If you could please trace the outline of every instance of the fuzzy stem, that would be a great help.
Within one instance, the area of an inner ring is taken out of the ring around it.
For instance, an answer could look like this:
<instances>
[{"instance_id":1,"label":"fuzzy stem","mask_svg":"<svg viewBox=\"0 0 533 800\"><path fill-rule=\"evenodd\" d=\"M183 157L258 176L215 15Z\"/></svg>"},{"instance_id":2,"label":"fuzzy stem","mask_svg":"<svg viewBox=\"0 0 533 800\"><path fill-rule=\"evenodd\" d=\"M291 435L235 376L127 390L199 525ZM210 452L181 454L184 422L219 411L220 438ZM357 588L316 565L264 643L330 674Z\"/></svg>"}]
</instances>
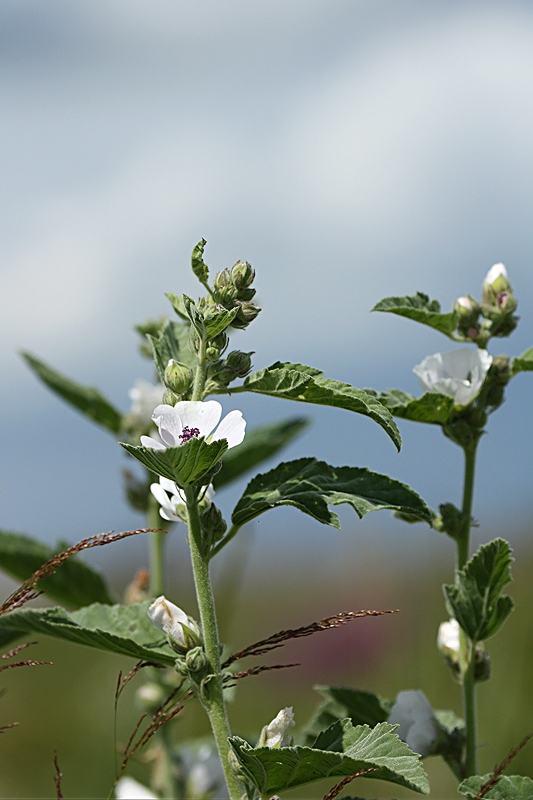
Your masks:
<instances>
[{"instance_id":1,"label":"fuzzy stem","mask_svg":"<svg viewBox=\"0 0 533 800\"><path fill-rule=\"evenodd\" d=\"M236 800L242 796L242 789L229 762L230 749L228 739L231 734L225 707L222 684L219 637L208 563L202 552L201 539L201 528L196 491L191 486L185 489L189 532L189 540L196 593L200 616L205 651L210 667L212 677L208 685L208 698L200 698L209 717L231 799Z\"/></svg>"},{"instance_id":2,"label":"fuzzy stem","mask_svg":"<svg viewBox=\"0 0 533 800\"><path fill-rule=\"evenodd\" d=\"M203 395L207 373L207 368L206 353L207 345L205 340L201 340L199 350L197 357L198 361L194 381L191 401L199 401L203 400Z\"/></svg>"}]
</instances>

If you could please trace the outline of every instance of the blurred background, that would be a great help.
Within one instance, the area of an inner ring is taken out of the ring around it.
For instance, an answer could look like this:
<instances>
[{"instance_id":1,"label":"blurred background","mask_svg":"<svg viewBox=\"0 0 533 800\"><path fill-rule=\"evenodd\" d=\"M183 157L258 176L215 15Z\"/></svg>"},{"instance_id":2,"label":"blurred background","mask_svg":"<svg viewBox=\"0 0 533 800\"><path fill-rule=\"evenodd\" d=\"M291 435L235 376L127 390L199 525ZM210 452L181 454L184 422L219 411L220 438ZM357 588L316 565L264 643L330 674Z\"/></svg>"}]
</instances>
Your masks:
<instances>
[{"instance_id":1,"label":"blurred background","mask_svg":"<svg viewBox=\"0 0 533 800\"><path fill-rule=\"evenodd\" d=\"M205 258L214 273L242 258L254 265L262 314L233 345L253 351L256 369L278 360L301 361L360 388L399 388L419 394L412 366L431 353L454 346L436 332L395 316L368 313L381 297L424 291L448 309L459 294L480 296L482 280L493 262L505 262L523 318L511 340L494 340L490 352L517 355L533 345L533 147L533 8L528 1L294 0L287 2L140 0L46 1L0 0L0 73L2 162L0 380L3 453L0 465L0 527L51 542L144 525L123 500L121 474L126 459L114 440L58 400L30 374L17 352L23 347L79 382L98 386L119 409L129 409L128 390L138 378L151 379L152 368L138 356L133 324L171 312L163 292L199 294L189 263L191 247L203 236L208 240ZM286 658L304 662L299 671L251 679L238 693L233 713L236 732L253 736L252 720L266 722L291 702L302 724L315 704L312 683L347 683L393 697L401 688L423 688L434 706L460 708L459 695L433 647L438 624L445 616L439 584L453 575L453 544L423 525L405 526L382 511L361 521L341 508L342 532L324 528L290 510L277 510L262 518L220 566L221 592L233 573L248 615L228 617L227 637L236 645L349 608L400 607L400 616L364 621L304 642ZM112 776L112 699L117 672L127 661L42 640L39 657L50 656L57 666L5 673L2 718L22 721L2 738L0 792L2 797L47 797L53 793L52 748L58 745L68 797L105 796ZM531 376L514 379L481 444L475 507L475 544L503 534L517 550L516 613L489 649L495 660L494 681L481 687L482 767L486 772L532 728L530 667L533 650L528 572L533 564L531 541ZM460 450L430 426L400 423L405 446L399 456L379 426L354 414L241 395L223 405L242 409L250 425L306 412L313 425L282 457L315 455L334 464L368 466L412 485L432 505L460 501L462 460ZM146 559L146 546L140 537L86 556L122 590ZM169 568L176 602L194 604L182 530L171 533ZM435 761L435 797L454 797L454 784ZM219 496L228 515L247 481ZM515 763L516 771L533 775L531 746ZM125 702L124 731L136 714ZM189 730L202 730L192 711Z\"/></svg>"}]
</instances>

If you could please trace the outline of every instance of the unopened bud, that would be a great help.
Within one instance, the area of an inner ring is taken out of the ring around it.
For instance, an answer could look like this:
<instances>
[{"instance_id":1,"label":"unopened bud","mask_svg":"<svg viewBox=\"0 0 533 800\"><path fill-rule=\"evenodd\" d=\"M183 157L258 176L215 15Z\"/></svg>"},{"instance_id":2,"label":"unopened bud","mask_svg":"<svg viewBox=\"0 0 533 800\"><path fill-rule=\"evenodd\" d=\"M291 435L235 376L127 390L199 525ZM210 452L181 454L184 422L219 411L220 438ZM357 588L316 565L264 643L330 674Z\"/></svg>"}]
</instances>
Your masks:
<instances>
[{"instance_id":1,"label":"unopened bud","mask_svg":"<svg viewBox=\"0 0 533 800\"><path fill-rule=\"evenodd\" d=\"M459 661L460 647L460 636L458 623L455 619L451 619L440 624L438 633L437 642L438 649L451 665L458 665Z\"/></svg>"},{"instance_id":2,"label":"unopened bud","mask_svg":"<svg viewBox=\"0 0 533 800\"><path fill-rule=\"evenodd\" d=\"M252 302L245 302L237 301L236 305L240 306L239 312L233 321L232 326L239 329L247 327L258 315L260 313L261 309Z\"/></svg>"},{"instance_id":3,"label":"unopened bud","mask_svg":"<svg viewBox=\"0 0 533 800\"><path fill-rule=\"evenodd\" d=\"M505 314L511 314L517 309L517 302L513 294L506 269L502 262L492 266L487 275L483 284L482 296L483 302L498 309Z\"/></svg>"},{"instance_id":4,"label":"unopened bud","mask_svg":"<svg viewBox=\"0 0 533 800\"><path fill-rule=\"evenodd\" d=\"M172 391L168 390L163 394L162 404L166 405L175 406L179 400L179 396L176 396Z\"/></svg>"},{"instance_id":5,"label":"unopened bud","mask_svg":"<svg viewBox=\"0 0 533 800\"><path fill-rule=\"evenodd\" d=\"M253 355L253 351L248 353L236 350L237 351L231 351L226 358L225 367L236 377L245 378L252 368L252 361L251 356Z\"/></svg>"},{"instance_id":6,"label":"unopened bud","mask_svg":"<svg viewBox=\"0 0 533 800\"><path fill-rule=\"evenodd\" d=\"M164 377L164 382L169 390L178 395L184 394L191 386L193 382L193 371L188 366L173 359L170 359L165 370Z\"/></svg>"},{"instance_id":7,"label":"unopened bud","mask_svg":"<svg viewBox=\"0 0 533 800\"><path fill-rule=\"evenodd\" d=\"M206 655L202 647L198 646L188 651L185 657L185 662L188 673L198 673L205 669L208 663Z\"/></svg>"},{"instance_id":8,"label":"unopened bud","mask_svg":"<svg viewBox=\"0 0 533 800\"><path fill-rule=\"evenodd\" d=\"M255 277L255 271L249 263L245 261L237 261L231 269L231 277L235 286L239 289L244 289L249 287L252 283Z\"/></svg>"},{"instance_id":9,"label":"unopened bud","mask_svg":"<svg viewBox=\"0 0 533 800\"><path fill-rule=\"evenodd\" d=\"M227 529L227 524L223 518L222 513L215 504L209 503L201 514L202 537L207 550L222 538Z\"/></svg>"},{"instance_id":10,"label":"unopened bud","mask_svg":"<svg viewBox=\"0 0 533 800\"><path fill-rule=\"evenodd\" d=\"M276 749L282 747L290 746L292 739L290 735L290 729L295 726L293 711L292 707L286 707L280 711L276 717L266 726L262 730L256 747L268 747L272 749Z\"/></svg>"},{"instance_id":11,"label":"unopened bud","mask_svg":"<svg viewBox=\"0 0 533 800\"><path fill-rule=\"evenodd\" d=\"M214 279L214 295L217 302L228 308L232 307L234 302L238 296L238 290L233 281L231 273L228 269L225 269L219 273L217 273Z\"/></svg>"},{"instance_id":12,"label":"unopened bud","mask_svg":"<svg viewBox=\"0 0 533 800\"><path fill-rule=\"evenodd\" d=\"M149 606L147 613L150 620L155 626L166 633L170 644L177 653L185 653L190 649L197 646L201 640L201 636L197 623L189 617L178 607L169 601L164 596L160 596Z\"/></svg>"}]
</instances>

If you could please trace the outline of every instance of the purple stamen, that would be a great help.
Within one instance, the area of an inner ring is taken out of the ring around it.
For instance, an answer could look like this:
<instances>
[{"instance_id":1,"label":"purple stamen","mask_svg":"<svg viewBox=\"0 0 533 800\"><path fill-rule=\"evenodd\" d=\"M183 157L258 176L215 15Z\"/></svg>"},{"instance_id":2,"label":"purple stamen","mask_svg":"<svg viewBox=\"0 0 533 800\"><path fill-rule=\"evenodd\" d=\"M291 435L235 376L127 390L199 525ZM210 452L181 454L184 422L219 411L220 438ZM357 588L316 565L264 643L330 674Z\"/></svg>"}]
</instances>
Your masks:
<instances>
[{"instance_id":1,"label":"purple stamen","mask_svg":"<svg viewBox=\"0 0 533 800\"><path fill-rule=\"evenodd\" d=\"M197 428L193 428L191 429L187 426L185 426L182 432L179 437L182 444L188 441L193 438L198 438L200 434L200 430Z\"/></svg>"}]
</instances>

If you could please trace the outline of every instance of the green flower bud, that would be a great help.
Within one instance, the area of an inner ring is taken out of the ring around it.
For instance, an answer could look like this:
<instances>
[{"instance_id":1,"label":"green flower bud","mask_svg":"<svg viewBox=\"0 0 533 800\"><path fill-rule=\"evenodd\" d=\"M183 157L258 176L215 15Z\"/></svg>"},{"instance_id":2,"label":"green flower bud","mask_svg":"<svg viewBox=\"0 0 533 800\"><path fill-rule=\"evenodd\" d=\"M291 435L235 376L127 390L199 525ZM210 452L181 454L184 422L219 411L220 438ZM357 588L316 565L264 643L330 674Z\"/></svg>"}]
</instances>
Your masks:
<instances>
[{"instance_id":1,"label":"green flower bud","mask_svg":"<svg viewBox=\"0 0 533 800\"><path fill-rule=\"evenodd\" d=\"M261 310L258 306L251 302L246 302L236 301L235 305L240 306L239 312L232 323L233 328L241 329L245 328L257 317Z\"/></svg>"},{"instance_id":2,"label":"green flower bud","mask_svg":"<svg viewBox=\"0 0 533 800\"><path fill-rule=\"evenodd\" d=\"M165 370L164 377L164 382L168 389L178 395L184 394L192 385L194 377L193 372L188 366L173 359L170 359Z\"/></svg>"},{"instance_id":3,"label":"green flower bud","mask_svg":"<svg viewBox=\"0 0 533 800\"><path fill-rule=\"evenodd\" d=\"M214 339L210 340L206 350L206 358L208 362L213 363L219 360L220 357L227 347L229 343L229 339L226 333L223 332Z\"/></svg>"},{"instance_id":4,"label":"green flower bud","mask_svg":"<svg viewBox=\"0 0 533 800\"><path fill-rule=\"evenodd\" d=\"M162 404L166 405L175 406L179 400L179 396L176 396L172 391L168 390L164 394L162 400Z\"/></svg>"},{"instance_id":5,"label":"green flower bud","mask_svg":"<svg viewBox=\"0 0 533 800\"><path fill-rule=\"evenodd\" d=\"M221 272L216 274L214 281L214 295L216 302L221 304L227 308L232 308L234 303L238 296L238 290L233 281L230 270L226 269Z\"/></svg>"},{"instance_id":6,"label":"green flower bud","mask_svg":"<svg viewBox=\"0 0 533 800\"><path fill-rule=\"evenodd\" d=\"M231 269L231 277L235 286L239 289L244 289L249 287L252 283L255 277L255 271L249 263L245 261L237 261Z\"/></svg>"},{"instance_id":7,"label":"green flower bud","mask_svg":"<svg viewBox=\"0 0 533 800\"><path fill-rule=\"evenodd\" d=\"M188 673L197 673L203 671L208 664L207 658L205 652L201 646L198 646L188 651L185 657L185 662Z\"/></svg>"},{"instance_id":8,"label":"green flower bud","mask_svg":"<svg viewBox=\"0 0 533 800\"><path fill-rule=\"evenodd\" d=\"M247 353L236 350L229 353L226 359L225 364L226 369L232 373L236 377L244 378L248 375L252 367L252 362L251 355L253 355L253 351Z\"/></svg>"}]
</instances>

